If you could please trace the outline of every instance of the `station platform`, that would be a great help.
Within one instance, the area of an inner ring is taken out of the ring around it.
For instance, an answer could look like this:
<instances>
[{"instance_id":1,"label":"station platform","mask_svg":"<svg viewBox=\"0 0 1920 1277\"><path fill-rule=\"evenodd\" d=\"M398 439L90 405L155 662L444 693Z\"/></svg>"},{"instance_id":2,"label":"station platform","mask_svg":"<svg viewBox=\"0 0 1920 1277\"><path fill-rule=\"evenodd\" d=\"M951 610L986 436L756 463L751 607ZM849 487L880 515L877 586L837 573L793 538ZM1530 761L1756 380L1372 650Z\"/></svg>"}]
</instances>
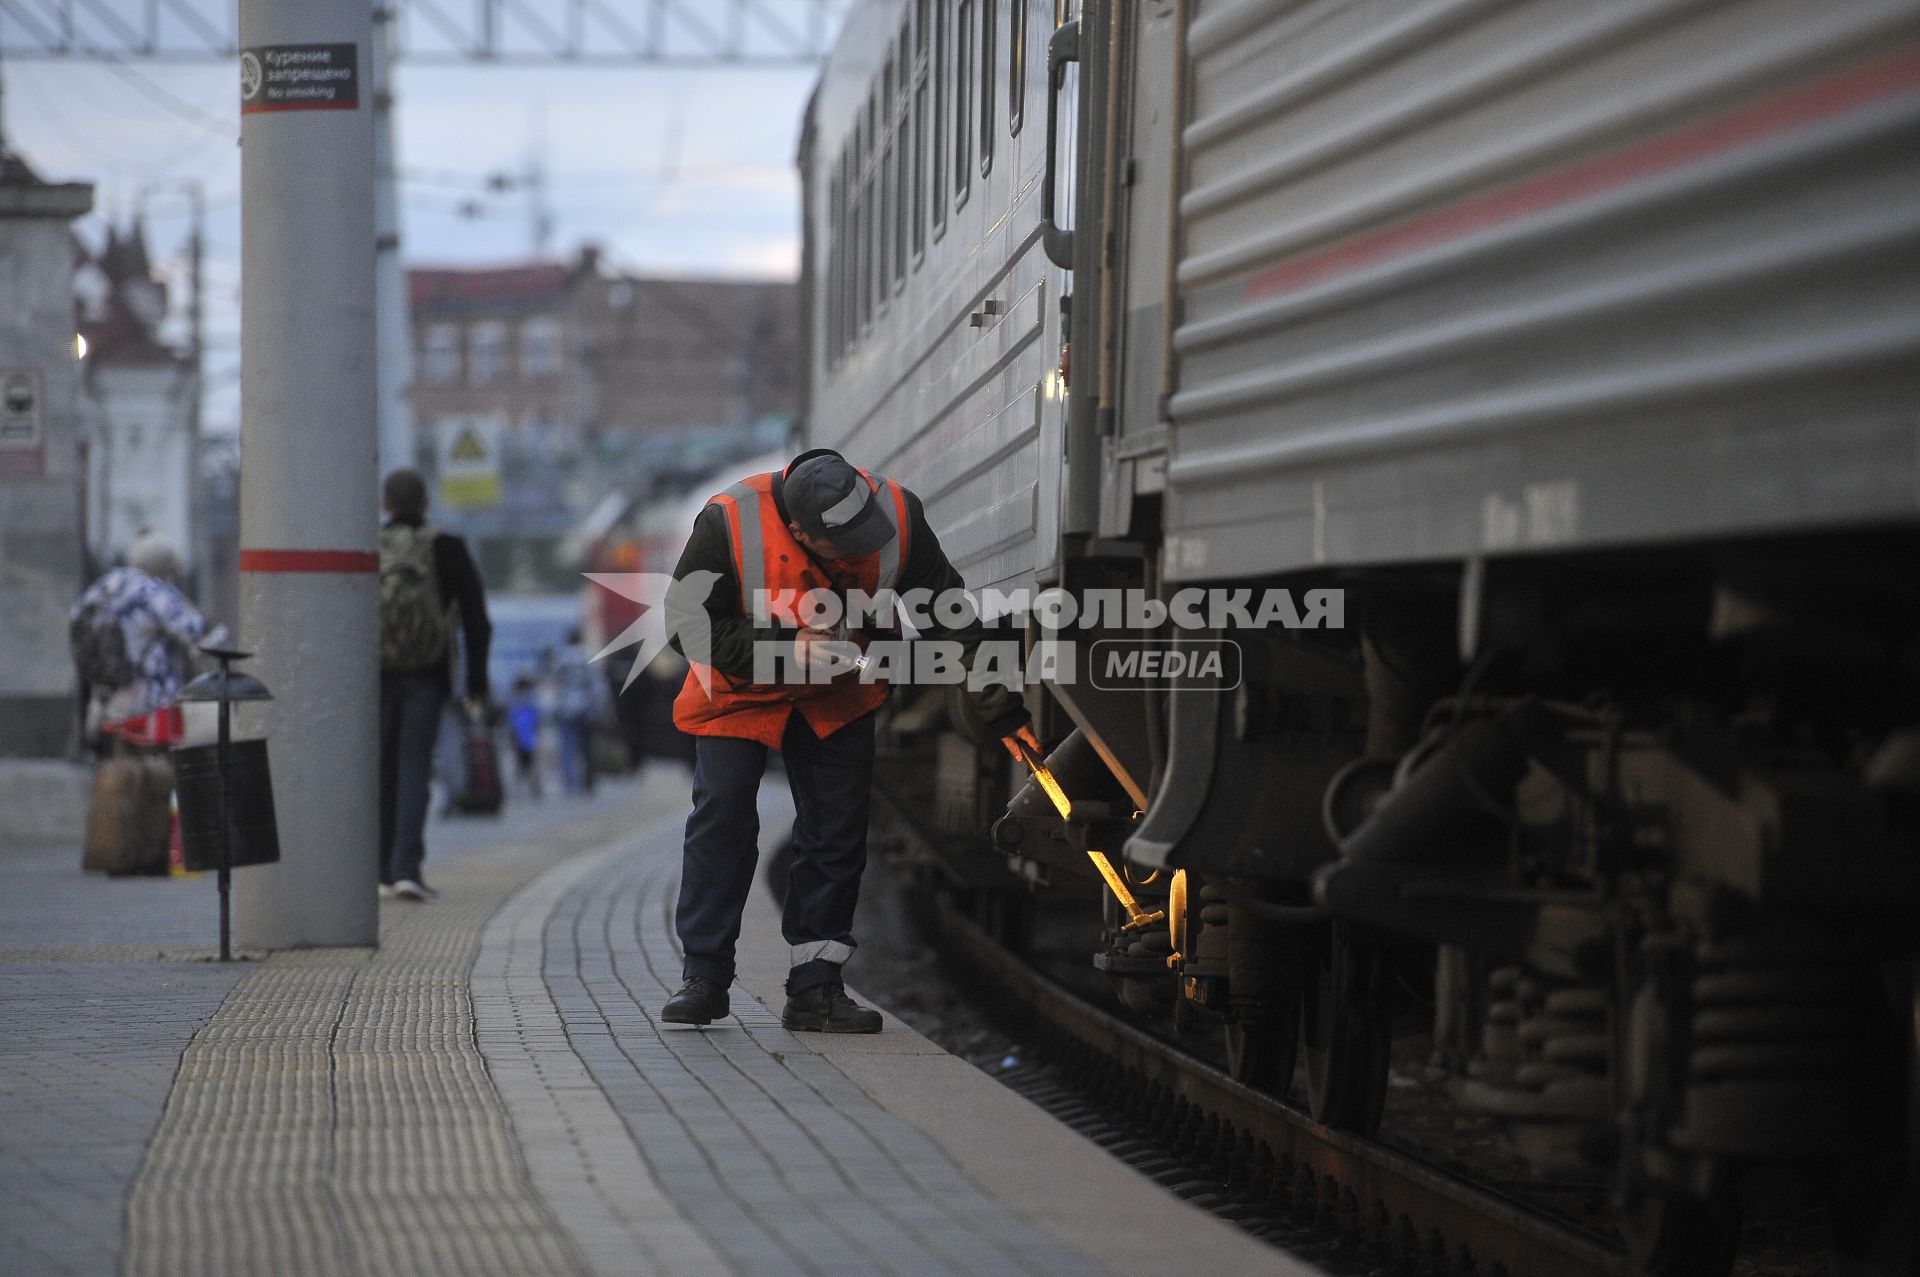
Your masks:
<instances>
[{"instance_id":1,"label":"station platform","mask_svg":"<svg viewBox=\"0 0 1920 1277\"><path fill-rule=\"evenodd\" d=\"M86 934L57 921L79 887L54 873L22 873L28 897L0 906L0 1016L29 1030L0 1043L0 1246L27 1272L166 1274L1156 1274L1177 1271L1301 1274L1313 1271L1173 1196L1022 1098L890 1016L878 1036L792 1035L778 1023L787 958L774 903L758 888L749 906L731 1016L704 1029L660 1025L655 1016L681 972L671 922L688 778L670 768L569 815L464 828L452 853L435 837L428 871L442 898L428 905L383 902L380 949L280 952L243 966L211 965L165 908ZM132 898L211 889L211 882L109 883L83 883L90 918L124 887ZM779 776L763 786L763 850L792 818ZM137 941L158 916L165 924L151 948Z\"/></svg>"}]
</instances>

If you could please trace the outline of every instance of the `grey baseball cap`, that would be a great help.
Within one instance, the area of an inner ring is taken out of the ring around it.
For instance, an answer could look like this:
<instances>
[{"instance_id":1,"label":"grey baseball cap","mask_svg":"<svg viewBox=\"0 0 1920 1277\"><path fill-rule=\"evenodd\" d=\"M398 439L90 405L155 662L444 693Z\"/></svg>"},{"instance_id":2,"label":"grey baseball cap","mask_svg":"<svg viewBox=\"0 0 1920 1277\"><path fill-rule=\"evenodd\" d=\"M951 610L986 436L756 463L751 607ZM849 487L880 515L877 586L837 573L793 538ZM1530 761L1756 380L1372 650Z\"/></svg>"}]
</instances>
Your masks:
<instances>
[{"instance_id":1,"label":"grey baseball cap","mask_svg":"<svg viewBox=\"0 0 1920 1277\"><path fill-rule=\"evenodd\" d=\"M806 457L788 471L784 480L783 493L787 509L795 524L809 536L829 543L842 555L851 558L874 554L896 536L893 524L865 479L843 458L831 453Z\"/></svg>"}]
</instances>

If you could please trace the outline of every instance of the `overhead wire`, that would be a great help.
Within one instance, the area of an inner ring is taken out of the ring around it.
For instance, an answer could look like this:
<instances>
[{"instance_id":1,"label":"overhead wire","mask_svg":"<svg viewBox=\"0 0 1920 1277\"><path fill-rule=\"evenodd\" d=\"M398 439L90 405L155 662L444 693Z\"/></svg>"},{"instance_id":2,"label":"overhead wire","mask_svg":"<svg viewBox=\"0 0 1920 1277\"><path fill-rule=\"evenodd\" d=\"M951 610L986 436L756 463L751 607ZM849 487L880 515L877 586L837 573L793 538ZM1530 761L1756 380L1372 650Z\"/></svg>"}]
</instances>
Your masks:
<instances>
[{"instance_id":1,"label":"overhead wire","mask_svg":"<svg viewBox=\"0 0 1920 1277\"><path fill-rule=\"evenodd\" d=\"M175 94L129 64L117 55L105 50L88 50L90 55L98 58L107 68L144 95L182 120L228 141L238 140L238 115L231 121L205 113L200 107Z\"/></svg>"}]
</instances>

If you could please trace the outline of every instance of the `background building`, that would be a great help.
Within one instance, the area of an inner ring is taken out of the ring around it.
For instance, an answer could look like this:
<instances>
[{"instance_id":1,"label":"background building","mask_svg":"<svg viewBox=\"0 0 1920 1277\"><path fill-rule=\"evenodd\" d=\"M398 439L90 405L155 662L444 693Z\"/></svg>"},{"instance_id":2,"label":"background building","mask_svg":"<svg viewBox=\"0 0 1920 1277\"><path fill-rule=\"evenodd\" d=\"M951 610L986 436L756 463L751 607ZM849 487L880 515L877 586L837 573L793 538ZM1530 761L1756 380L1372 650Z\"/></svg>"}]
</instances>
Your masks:
<instances>
[{"instance_id":1,"label":"background building","mask_svg":"<svg viewBox=\"0 0 1920 1277\"><path fill-rule=\"evenodd\" d=\"M589 429L607 433L674 431L697 425L722 425L793 414L798 408L797 300L794 285L783 282L597 275L576 294L578 357L584 367Z\"/></svg>"},{"instance_id":2,"label":"background building","mask_svg":"<svg viewBox=\"0 0 1920 1277\"><path fill-rule=\"evenodd\" d=\"M779 442L798 406L796 292L783 282L634 277L609 270L591 247L569 263L537 262L490 268L416 268L408 274L415 371L411 396L422 466L436 482L437 521L469 537L488 583L498 588L570 587L577 564L555 557L568 533L613 494L647 493Z\"/></svg>"},{"instance_id":3,"label":"background building","mask_svg":"<svg viewBox=\"0 0 1920 1277\"><path fill-rule=\"evenodd\" d=\"M167 286L154 273L142 225L136 219L123 231L110 227L100 249L85 254L74 279L79 332L85 344L84 377L90 428L86 454L87 541L96 567L122 560L132 543L148 530L166 535L180 551L189 580L198 580L203 559L198 514L198 375L192 352L172 347L161 335L169 303Z\"/></svg>"},{"instance_id":4,"label":"background building","mask_svg":"<svg viewBox=\"0 0 1920 1277\"><path fill-rule=\"evenodd\" d=\"M92 208L92 185L44 181L0 136L0 357L0 653L0 841L62 833L77 822L84 796L82 772L48 761L67 754L76 744L76 689L67 643L67 612L83 585L84 563L78 456L80 372L74 327L72 283L75 261L70 222Z\"/></svg>"}]
</instances>

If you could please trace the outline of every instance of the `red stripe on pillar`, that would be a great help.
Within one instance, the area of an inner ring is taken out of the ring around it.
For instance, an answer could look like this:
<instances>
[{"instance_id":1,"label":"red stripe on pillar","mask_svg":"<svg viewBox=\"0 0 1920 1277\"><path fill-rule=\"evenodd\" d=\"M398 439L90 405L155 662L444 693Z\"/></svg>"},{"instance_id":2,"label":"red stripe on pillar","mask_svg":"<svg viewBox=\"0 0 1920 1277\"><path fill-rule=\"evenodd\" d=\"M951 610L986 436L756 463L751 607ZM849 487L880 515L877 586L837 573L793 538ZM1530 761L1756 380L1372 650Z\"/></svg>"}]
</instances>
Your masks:
<instances>
[{"instance_id":1,"label":"red stripe on pillar","mask_svg":"<svg viewBox=\"0 0 1920 1277\"><path fill-rule=\"evenodd\" d=\"M238 567L241 572L262 573L371 573L379 571L379 555L373 552L337 550L242 549L239 555Z\"/></svg>"}]
</instances>

